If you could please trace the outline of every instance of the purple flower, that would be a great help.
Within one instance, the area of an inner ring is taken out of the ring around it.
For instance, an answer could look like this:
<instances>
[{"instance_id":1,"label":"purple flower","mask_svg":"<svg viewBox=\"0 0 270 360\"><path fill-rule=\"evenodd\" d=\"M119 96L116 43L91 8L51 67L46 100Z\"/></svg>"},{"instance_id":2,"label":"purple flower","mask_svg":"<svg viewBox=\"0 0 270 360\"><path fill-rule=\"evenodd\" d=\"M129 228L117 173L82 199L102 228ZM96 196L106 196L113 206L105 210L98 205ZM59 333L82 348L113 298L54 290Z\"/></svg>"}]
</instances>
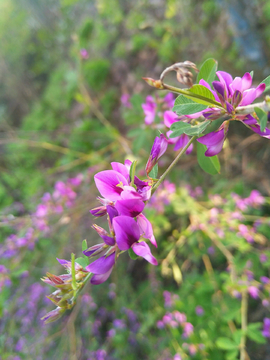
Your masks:
<instances>
[{"instance_id":1,"label":"purple flower","mask_svg":"<svg viewBox=\"0 0 270 360\"><path fill-rule=\"evenodd\" d=\"M152 244L156 247L157 247L156 239L155 239L152 226L150 222L143 214L139 214L137 218L137 223L139 227L140 231L140 235L147 239L149 239Z\"/></svg>"},{"instance_id":2,"label":"purple flower","mask_svg":"<svg viewBox=\"0 0 270 360\"><path fill-rule=\"evenodd\" d=\"M193 325L191 323L187 322L184 325L184 329L183 336L184 338L188 338L193 332Z\"/></svg>"},{"instance_id":3,"label":"purple flower","mask_svg":"<svg viewBox=\"0 0 270 360\"><path fill-rule=\"evenodd\" d=\"M121 102L124 107L131 108L131 104L129 100L130 99L130 95L126 93L125 93L123 94L122 94L121 98Z\"/></svg>"},{"instance_id":4,"label":"purple flower","mask_svg":"<svg viewBox=\"0 0 270 360\"><path fill-rule=\"evenodd\" d=\"M160 134L160 137L156 137L150 153L150 155L146 166L146 170L147 176L156 164L161 156L166 152L168 144L168 140L166 138L163 134Z\"/></svg>"},{"instance_id":5,"label":"purple flower","mask_svg":"<svg viewBox=\"0 0 270 360\"><path fill-rule=\"evenodd\" d=\"M168 93L164 98L165 99L163 99L166 104L167 104L168 108L173 108L175 99L174 100L174 95L172 93Z\"/></svg>"},{"instance_id":6,"label":"purple flower","mask_svg":"<svg viewBox=\"0 0 270 360\"><path fill-rule=\"evenodd\" d=\"M259 291L257 287L253 286L249 286L248 289L248 291L250 295L252 298L257 299L259 296Z\"/></svg>"},{"instance_id":7,"label":"purple flower","mask_svg":"<svg viewBox=\"0 0 270 360\"><path fill-rule=\"evenodd\" d=\"M177 151L186 146L189 141L190 138L185 134L183 134L178 137L174 138L170 138L169 137L172 132L173 131L168 131L166 136L170 139L167 141L172 144L175 144L174 151ZM164 114L164 123L166 127L170 128L173 123L181 120L188 119L185 116L179 117L173 112L171 111L165 111ZM186 151L187 155L191 153L193 149L193 144L191 144Z\"/></svg>"},{"instance_id":8,"label":"purple flower","mask_svg":"<svg viewBox=\"0 0 270 360\"><path fill-rule=\"evenodd\" d=\"M262 335L267 338L270 338L270 318L264 318L264 324L262 332Z\"/></svg>"},{"instance_id":9,"label":"purple flower","mask_svg":"<svg viewBox=\"0 0 270 360\"><path fill-rule=\"evenodd\" d=\"M113 219L113 226L115 233L116 242L120 250L128 250L133 244L134 243L138 241L140 237L140 232L139 227L134 219L128 216L118 216Z\"/></svg>"},{"instance_id":10,"label":"purple flower","mask_svg":"<svg viewBox=\"0 0 270 360\"><path fill-rule=\"evenodd\" d=\"M115 254L114 252L107 256L103 256L92 263L90 265L86 266L85 270L94 274L94 275L91 279L91 284L96 285L100 284L106 281L109 277L112 271L113 267L115 263Z\"/></svg>"},{"instance_id":11,"label":"purple flower","mask_svg":"<svg viewBox=\"0 0 270 360\"><path fill-rule=\"evenodd\" d=\"M270 283L270 279L268 277L264 276L263 276L261 278L260 276L260 281L265 284L269 284Z\"/></svg>"},{"instance_id":12,"label":"purple flower","mask_svg":"<svg viewBox=\"0 0 270 360\"><path fill-rule=\"evenodd\" d=\"M202 306L197 306L195 310L197 315L200 316L202 316L204 314L204 310Z\"/></svg>"},{"instance_id":13,"label":"purple flower","mask_svg":"<svg viewBox=\"0 0 270 360\"><path fill-rule=\"evenodd\" d=\"M123 200L120 200L116 201L115 206L115 207L120 215L123 215L133 217L133 218L138 216L143 210L145 205L143 201L138 199L127 199Z\"/></svg>"},{"instance_id":14,"label":"purple flower","mask_svg":"<svg viewBox=\"0 0 270 360\"><path fill-rule=\"evenodd\" d=\"M48 313L43 317L41 319L42 321L43 319L46 324L52 322L53 322L57 320L62 316L65 311L65 309L60 308L62 307L57 307L57 308L53 310Z\"/></svg>"},{"instance_id":15,"label":"purple flower","mask_svg":"<svg viewBox=\"0 0 270 360\"><path fill-rule=\"evenodd\" d=\"M129 185L126 178L120 173L116 171L112 170L106 170L98 173L94 176L94 178L96 185L101 195L107 199L114 201L120 199L121 199L121 195L124 186L128 186Z\"/></svg>"},{"instance_id":16,"label":"purple flower","mask_svg":"<svg viewBox=\"0 0 270 360\"><path fill-rule=\"evenodd\" d=\"M149 125L153 123L155 118L155 114L157 105L155 102L154 98L151 96L147 96L146 99L146 103L142 104L142 106L145 116L145 121L146 125Z\"/></svg>"},{"instance_id":17,"label":"purple flower","mask_svg":"<svg viewBox=\"0 0 270 360\"><path fill-rule=\"evenodd\" d=\"M143 241L133 244L132 248L135 254L142 257L146 260L153 265L158 265L158 263L157 261L151 253L151 251L147 243Z\"/></svg>"},{"instance_id":18,"label":"purple flower","mask_svg":"<svg viewBox=\"0 0 270 360\"><path fill-rule=\"evenodd\" d=\"M262 253L261 255L260 253L260 261L263 263L267 261L268 259L267 255L266 255Z\"/></svg>"},{"instance_id":19,"label":"purple flower","mask_svg":"<svg viewBox=\"0 0 270 360\"><path fill-rule=\"evenodd\" d=\"M81 57L84 59L88 59L89 55L87 50L85 49L81 49L80 52Z\"/></svg>"},{"instance_id":20,"label":"purple flower","mask_svg":"<svg viewBox=\"0 0 270 360\"><path fill-rule=\"evenodd\" d=\"M207 146L207 151L205 152L205 156L211 157L218 154L222 149L223 147L224 140L225 140L228 129L228 124L224 124L228 122L224 122L221 126L218 131L207 134L197 139L197 141Z\"/></svg>"},{"instance_id":21,"label":"purple flower","mask_svg":"<svg viewBox=\"0 0 270 360\"><path fill-rule=\"evenodd\" d=\"M205 118L214 120L226 113L230 115L234 114L234 119L240 120L253 131L263 137L270 138L270 131L266 128L263 133L260 131L260 127L256 119L249 115L235 115L235 109L239 106L245 106L250 104L258 97L262 94L265 89L265 84L261 84L256 88L251 88L252 82L252 76L246 72L242 78L236 77L234 80L230 74L219 70L216 74L218 75L219 81L214 81L213 83L214 90L211 89L210 85L203 80L200 80L199 84L208 88L214 96L216 101L220 103L224 110L213 108L208 109L197 114L192 114L197 117L202 114ZM209 148L205 154L207 156L212 156L217 154L221 151L228 129L228 125L226 130L223 134L220 127L218 131L206 135L196 140L206 145Z\"/></svg>"}]
</instances>

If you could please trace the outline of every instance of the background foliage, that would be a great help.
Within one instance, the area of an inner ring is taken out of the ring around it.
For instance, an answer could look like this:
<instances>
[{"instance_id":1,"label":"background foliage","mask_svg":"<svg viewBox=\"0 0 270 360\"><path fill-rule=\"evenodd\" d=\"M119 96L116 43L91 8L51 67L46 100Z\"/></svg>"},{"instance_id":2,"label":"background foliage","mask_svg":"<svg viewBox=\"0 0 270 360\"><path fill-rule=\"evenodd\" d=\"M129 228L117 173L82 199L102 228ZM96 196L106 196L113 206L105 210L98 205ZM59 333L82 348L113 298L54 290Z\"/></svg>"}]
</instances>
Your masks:
<instances>
[{"instance_id":1,"label":"background foliage","mask_svg":"<svg viewBox=\"0 0 270 360\"><path fill-rule=\"evenodd\" d=\"M133 261L126 256L116 268L108 283L95 287L87 288L73 312L54 325L41 325L40 317L50 310L50 303L43 298L51 291L38 280L48 271L55 273L62 272L54 257L69 258L71 251L80 254L82 241L85 237L90 245L96 242L89 210L95 206L97 192L93 184L94 172L109 168L110 161L139 160L139 169L143 169L158 129L145 127L142 106L146 95L163 96L154 92L141 81L142 76L158 77L164 68L178 61L189 60L199 65L209 57L217 59L221 70L240 76L254 69L254 81L259 83L269 72L270 1L206 1L162 0L151 1L99 0L1 0L0 7L0 152L1 256L13 234L27 242L17 242L15 254L1 258L0 282L1 286L0 303L1 318L0 355L4 359L171 359L177 353L198 359L237 359L240 300L233 296L226 268L226 260L216 247L213 254L211 236L203 228L191 228L193 218L210 230L209 215L212 208L221 208L221 214L233 212L237 207L231 192L247 199L252 189L259 189L266 199L263 206L250 206L245 224L252 226L255 219L265 218L258 231L261 236L253 254L247 242L237 236L237 230L227 229L225 241L234 253L240 270L253 271L256 282L262 276L268 276L269 260L260 265L261 253L268 255L269 218L269 148L266 141L233 124L232 133L220 157L222 165L221 174L211 177L200 170L194 153L185 157L169 178L177 187L171 194L168 185L156 198L156 204L149 206L147 215L153 224L159 247L154 253L161 265L154 269L143 261ZM251 359L267 359L269 348L261 334L262 319L268 315L260 300L250 299L249 321L256 324L249 337L248 350ZM51 210L45 227L33 222L33 216L44 193L55 193L59 180L70 187L63 196L54 200L64 211ZM194 332L188 340L183 340L181 327L156 325L164 315L175 311L185 313L188 322L193 324ZM166 168L175 155L172 150L162 160L159 171ZM130 94L131 108L122 106L121 94ZM68 203L71 189L77 194L72 206ZM204 315L196 315L196 306L204 308ZM266 298L268 289L261 289L262 298ZM220 216L218 227L226 227ZM86 49L88 56L82 57L81 49ZM79 175L78 184L69 182ZM191 344L196 347L196 354L192 354ZM249 269L246 261L253 261ZM199 185L202 189L194 192Z\"/></svg>"}]
</instances>

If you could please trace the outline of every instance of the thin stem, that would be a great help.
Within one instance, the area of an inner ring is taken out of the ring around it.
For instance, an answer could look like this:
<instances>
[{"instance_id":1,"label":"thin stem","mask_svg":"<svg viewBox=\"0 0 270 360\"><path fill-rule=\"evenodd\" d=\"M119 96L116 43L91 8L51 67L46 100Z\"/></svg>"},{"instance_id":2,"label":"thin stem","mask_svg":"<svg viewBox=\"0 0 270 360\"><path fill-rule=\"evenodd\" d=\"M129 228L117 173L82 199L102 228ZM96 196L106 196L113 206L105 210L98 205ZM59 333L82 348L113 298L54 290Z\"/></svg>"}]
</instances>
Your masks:
<instances>
[{"instance_id":1,"label":"thin stem","mask_svg":"<svg viewBox=\"0 0 270 360\"><path fill-rule=\"evenodd\" d=\"M196 136L193 136L188 143L179 153L174 160L161 176L155 185L153 186L152 191L152 196L154 193L160 185L164 179L176 164L180 158L185 152L194 140L195 140Z\"/></svg>"},{"instance_id":2,"label":"thin stem","mask_svg":"<svg viewBox=\"0 0 270 360\"><path fill-rule=\"evenodd\" d=\"M187 90L185 90L169 85L164 83L162 84L164 88L162 89L166 90L169 90L173 92L182 94L186 96L191 97L202 100L206 101L205 102L213 104L214 106L218 108L223 109L220 103L214 100L204 97L204 96L193 93Z\"/></svg>"},{"instance_id":3,"label":"thin stem","mask_svg":"<svg viewBox=\"0 0 270 360\"><path fill-rule=\"evenodd\" d=\"M244 289L242 292L241 312L241 327L242 333L240 347L240 360L245 360L246 358L246 351L245 349L246 345L246 341L247 323L248 303L248 296L247 289Z\"/></svg>"},{"instance_id":4,"label":"thin stem","mask_svg":"<svg viewBox=\"0 0 270 360\"><path fill-rule=\"evenodd\" d=\"M231 274L231 278L232 282L235 282L236 280L236 272L234 264L234 257L230 251L225 247L225 245L216 238L215 234L207 230L206 233L209 237L211 240L222 253L226 258L230 266Z\"/></svg>"},{"instance_id":5,"label":"thin stem","mask_svg":"<svg viewBox=\"0 0 270 360\"><path fill-rule=\"evenodd\" d=\"M74 295L72 299L72 302L74 305L79 294L84 287L85 285L88 281L93 275L92 273L88 273L82 282L81 282L80 286L81 287L76 290Z\"/></svg>"}]
</instances>

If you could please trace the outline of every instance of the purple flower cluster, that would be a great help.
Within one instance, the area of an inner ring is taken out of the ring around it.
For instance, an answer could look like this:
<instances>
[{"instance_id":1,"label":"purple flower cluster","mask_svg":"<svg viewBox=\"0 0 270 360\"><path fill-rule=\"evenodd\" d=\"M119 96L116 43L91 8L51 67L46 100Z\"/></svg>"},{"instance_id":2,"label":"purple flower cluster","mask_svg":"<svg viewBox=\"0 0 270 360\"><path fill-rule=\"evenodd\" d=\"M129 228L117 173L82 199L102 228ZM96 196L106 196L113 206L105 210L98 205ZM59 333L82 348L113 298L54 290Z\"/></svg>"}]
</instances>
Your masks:
<instances>
[{"instance_id":1,"label":"purple flower cluster","mask_svg":"<svg viewBox=\"0 0 270 360\"><path fill-rule=\"evenodd\" d=\"M91 279L91 284L99 284L107 280L111 273L120 252L132 249L135 254L144 258L153 265L157 265L157 261L153 256L148 245L145 241L140 241L141 236L147 239L155 246L157 246L151 224L142 212L145 206L145 201L148 201L151 195L151 183L141 180L135 176L132 180L130 176L131 161L126 160L124 164L115 162L111 163L113 169L99 172L94 177L95 182L102 198L98 198L101 204L99 207L90 210L91 214L97 217L107 215L109 232L95 224L93 227L102 239L102 243L92 246L82 253L90 258L97 256L99 258L86 267L87 271L95 274ZM153 145L153 154L159 145ZM153 159L150 154L150 158Z\"/></svg>"},{"instance_id":2,"label":"purple flower cluster","mask_svg":"<svg viewBox=\"0 0 270 360\"><path fill-rule=\"evenodd\" d=\"M30 250L34 249L36 243L41 236L48 235L50 230L49 221L52 216L56 216L63 213L64 209L70 208L74 206L77 195L75 189L80 186L83 178L83 177L80 173L78 176L68 179L66 183L60 181L56 182L53 194L45 193L42 198L40 204L38 204L35 211L30 218L20 222L14 225L17 234L11 234L5 241L0 250L0 257L7 258L13 257L20 253L20 250L26 248Z\"/></svg>"},{"instance_id":3,"label":"purple flower cluster","mask_svg":"<svg viewBox=\"0 0 270 360\"><path fill-rule=\"evenodd\" d=\"M0 328L1 334L7 334L5 341L5 349L7 353L16 354L18 359L22 359L26 357L34 358L40 360L43 358L42 351L46 351L48 347L47 348L42 346L41 345L48 334L48 328L44 327L40 318L44 313L43 307L45 301L47 304L47 299L44 299L46 289L39 283L33 283L30 287L26 287L25 281L21 280L21 286L18 290L14 289L10 301L11 306L5 308L1 317ZM15 333L14 332L13 328L17 329Z\"/></svg>"},{"instance_id":4,"label":"purple flower cluster","mask_svg":"<svg viewBox=\"0 0 270 360\"><path fill-rule=\"evenodd\" d=\"M215 99L223 109L213 108L209 108L199 113L192 115L198 117L202 115L207 119L213 120L217 119L226 114L230 116L232 120L237 120L242 122L246 126L259 135L266 138L270 139L270 130L266 128L263 132L260 129L257 119L250 115L240 115L236 113L237 107L249 105L265 91L265 84L261 84L256 88L251 88L252 84L252 76L246 72L242 78L236 77L234 80L229 73L221 71L217 71L216 75L218 76L219 80L212 83L214 90L212 90L209 84L202 79L199 84L204 86L211 91ZM213 156L217 154L222 150L224 141L228 132L230 120L228 121L224 121L217 131L212 132L197 139L197 141L207 146L206 156Z\"/></svg>"}]
</instances>

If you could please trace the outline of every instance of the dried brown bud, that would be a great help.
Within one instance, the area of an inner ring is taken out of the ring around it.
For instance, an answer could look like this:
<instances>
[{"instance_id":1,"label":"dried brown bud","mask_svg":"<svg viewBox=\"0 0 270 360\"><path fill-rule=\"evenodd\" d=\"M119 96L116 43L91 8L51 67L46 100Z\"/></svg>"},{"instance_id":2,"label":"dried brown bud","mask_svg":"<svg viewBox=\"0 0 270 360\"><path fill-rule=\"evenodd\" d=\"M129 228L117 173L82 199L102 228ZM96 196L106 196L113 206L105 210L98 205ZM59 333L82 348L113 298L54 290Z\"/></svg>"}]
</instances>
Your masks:
<instances>
[{"instance_id":1,"label":"dried brown bud","mask_svg":"<svg viewBox=\"0 0 270 360\"><path fill-rule=\"evenodd\" d=\"M191 71L189 69L191 68L197 72L199 71L194 63L193 63L189 61L187 61L183 62L177 63L165 69L162 73L160 77L160 80L163 84L163 80L166 74L171 71L176 71L177 75L177 80L181 83L189 87L193 86L193 75Z\"/></svg>"},{"instance_id":2,"label":"dried brown bud","mask_svg":"<svg viewBox=\"0 0 270 360\"><path fill-rule=\"evenodd\" d=\"M161 81L159 80L155 80L151 78L141 78L146 81L149 85L158 89L164 89L164 87Z\"/></svg>"}]
</instances>

